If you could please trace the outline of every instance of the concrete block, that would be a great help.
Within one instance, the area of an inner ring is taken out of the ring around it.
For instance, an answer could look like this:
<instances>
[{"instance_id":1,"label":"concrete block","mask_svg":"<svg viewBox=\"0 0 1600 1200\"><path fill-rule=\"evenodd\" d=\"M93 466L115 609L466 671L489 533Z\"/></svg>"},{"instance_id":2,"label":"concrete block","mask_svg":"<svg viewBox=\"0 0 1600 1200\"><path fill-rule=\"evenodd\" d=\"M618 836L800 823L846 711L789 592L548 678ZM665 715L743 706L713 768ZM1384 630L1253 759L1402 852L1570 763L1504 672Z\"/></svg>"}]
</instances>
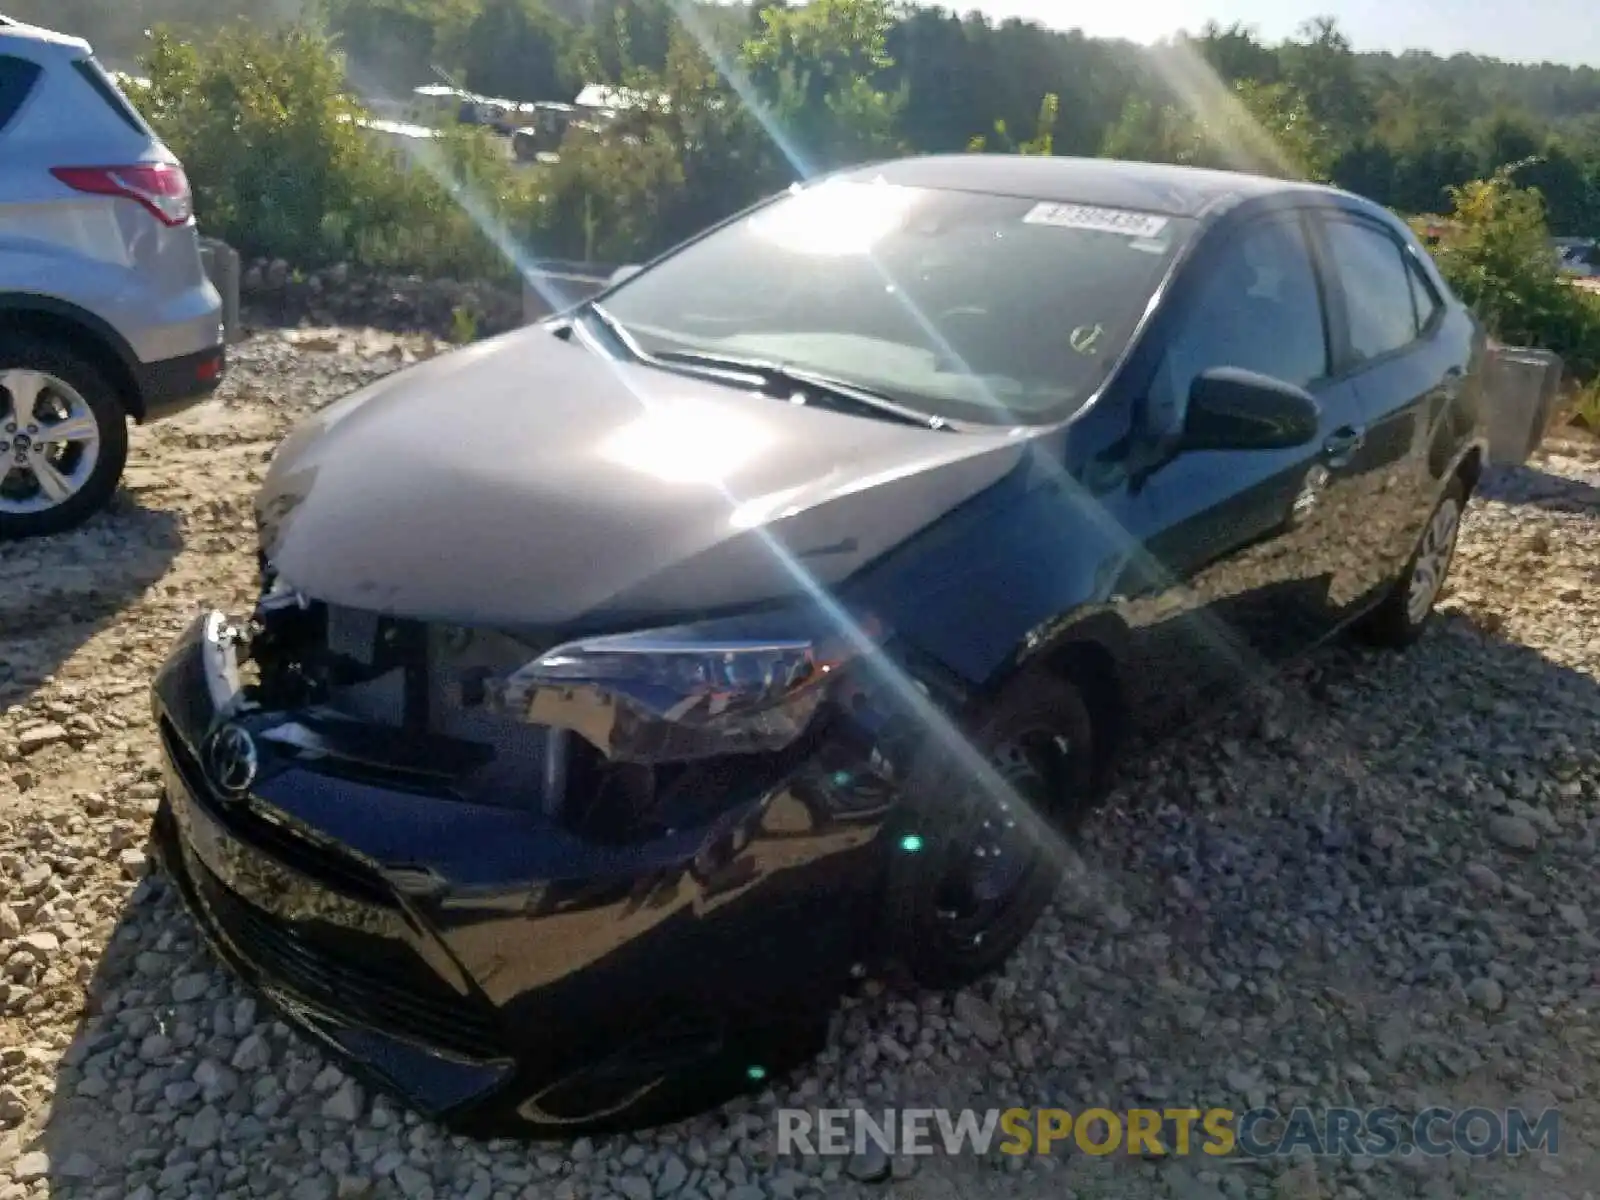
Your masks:
<instances>
[{"instance_id":1,"label":"concrete block","mask_svg":"<svg viewBox=\"0 0 1600 1200\"><path fill-rule=\"evenodd\" d=\"M1555 412L1563 370L1562 358L1552 352L1522 347L1500 347L1491 352L1486 365L1485 394L1489 409L1490 461L1500 465L1520 465L1526 462L1542 441Z\"/></svg>"},{"instance_id":2,"label":"concrete block","mask_svg":"<svg viewBox=\"0 0 1600 1200\"><path fill-rule=\"evenodd\" d=\"M223 307L223 320L226 342L237 342L243 335L240 317L241 260L239 254L227 244L216 239L201 237L200 242L202 261L208 277L221 296Z\"/></svg>"}]
</instances>

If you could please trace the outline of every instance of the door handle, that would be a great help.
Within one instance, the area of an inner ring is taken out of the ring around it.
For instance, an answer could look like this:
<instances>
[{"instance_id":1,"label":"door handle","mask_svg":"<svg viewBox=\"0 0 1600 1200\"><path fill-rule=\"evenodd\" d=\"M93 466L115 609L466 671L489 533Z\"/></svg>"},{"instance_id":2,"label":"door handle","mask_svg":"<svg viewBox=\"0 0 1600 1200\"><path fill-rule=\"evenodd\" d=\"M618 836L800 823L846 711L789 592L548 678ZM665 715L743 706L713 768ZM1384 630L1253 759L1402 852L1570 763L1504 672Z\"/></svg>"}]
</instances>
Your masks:
<instances>
[{"instance_id":1,"label":"door handle","mask_svg":"<svg viewBox=\"0 0 1600 1200\"><path fill-rule=\"evenodd\" d=\"M1365 442L1365 429L1357 426L1345 426L1333 433L1324 443L1323 452L1329 466L1338 467L1346 465Z\"/></svg>"}]
</instances>

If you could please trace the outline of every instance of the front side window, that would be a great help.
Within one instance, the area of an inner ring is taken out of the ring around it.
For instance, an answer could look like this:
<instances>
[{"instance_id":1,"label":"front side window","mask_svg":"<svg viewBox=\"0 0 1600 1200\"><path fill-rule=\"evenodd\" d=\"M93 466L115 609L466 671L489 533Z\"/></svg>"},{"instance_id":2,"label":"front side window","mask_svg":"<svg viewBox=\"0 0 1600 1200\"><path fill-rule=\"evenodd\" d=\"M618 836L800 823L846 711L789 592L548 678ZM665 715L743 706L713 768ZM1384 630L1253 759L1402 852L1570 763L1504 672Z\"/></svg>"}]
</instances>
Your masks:
<instances>
[{"instance_id":1,"label":"front side window","mask_svg":"<svg viewBox=\"0 0 1600 1200\"><path fill-rule=\"evenodd\" d=\"M1410 344L1417 337L1418 323L1413 297L1413 281L1399 242L1374 224L1334 217L1323 224L1332 267L1338 273L1346 300L1351 351L1360 361L1377 358Z\"/></svg>"},{"instance_id":2,"label":"front side window","mask_svg":"<svg viewBox=\"0 0 1600 1200\"><path fill-rule=\"evenodd\" d=\"M1262 219L1229 241L1217 256L1197 262L1193 269L1202 272L1163 354L1149 398L1149 421L1155 431L1171 434L1181 427L1193 379L1204 371L1220 367L1240 368L1299 386L1308 386L1328 375L1328 353L1320 292L1300 221L1289 215Z\"/></svg>"},{"instance_id":3,"label":"front side window","mask_svg":"<svg viewBox=\"0 0 1600 1200\"><path fill-rule=\"evenodd\" d=\"M869 388L934 417L992 424L1047 424L1066 418L1094 394L1123 350L1193 223L1188 219L995 195L849 181L833 181L789 194L709 235L629 280L602 300L605 310L650 352L683 351L758 358Z\"/></svg>"},{"instance_id":4,"label":"front side window","mask_svg":"<svg viewBox=\"0 0 1600 1200\"><path fill-rule=\"evenodd\" d=\"M1426 330L1443 306L1431 283L1425 276L1421 267L1411 256L1407 256L1406 264L1411 285L1418 331Z\"/></svg>"}]
</instances>

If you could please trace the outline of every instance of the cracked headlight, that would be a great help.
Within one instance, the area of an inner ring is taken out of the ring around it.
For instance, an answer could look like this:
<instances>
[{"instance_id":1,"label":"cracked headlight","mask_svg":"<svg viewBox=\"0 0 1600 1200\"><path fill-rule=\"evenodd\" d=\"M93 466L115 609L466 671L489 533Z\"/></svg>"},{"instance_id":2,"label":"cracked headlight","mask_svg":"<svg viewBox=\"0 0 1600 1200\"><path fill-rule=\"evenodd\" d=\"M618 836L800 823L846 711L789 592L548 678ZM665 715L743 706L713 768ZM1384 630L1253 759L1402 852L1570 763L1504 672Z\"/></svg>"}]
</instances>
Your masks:
<instances>
[{"instance_id":1,"label":"cracked headlight","mask_svg":"<svg viewBox=\"0 0 1600 1200\"><path fill-rule=\"evenodd\" d=\"M854 653L843 636L808 632L806 622L789 613L725 620L572 641L550 650L489 687L494 706L534 724L571 729L615 761L650 763L673 762L732 754L780 751L795 742L806 730L826 697L834 674Z\"/></svg>"}]
</instances>

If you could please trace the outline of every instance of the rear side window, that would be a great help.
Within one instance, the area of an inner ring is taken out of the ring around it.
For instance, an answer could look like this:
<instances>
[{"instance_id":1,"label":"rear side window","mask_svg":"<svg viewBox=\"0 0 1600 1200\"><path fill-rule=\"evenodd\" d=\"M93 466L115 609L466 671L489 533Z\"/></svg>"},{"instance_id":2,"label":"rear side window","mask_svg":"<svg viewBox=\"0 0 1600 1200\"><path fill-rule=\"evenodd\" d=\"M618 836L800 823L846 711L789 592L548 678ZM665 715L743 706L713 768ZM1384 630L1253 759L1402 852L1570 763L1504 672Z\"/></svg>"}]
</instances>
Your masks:
<instances>
[{"instance_id":1,"label":"rear side window","mask_svg":"<svg viewBox=\"0 0 1600 1200\"><path fill-rule=\"evenodd\" d=\"M0 56L0 131L4 130L15 116L31 92L41 72L41 67L29 60L8 56Z\"/></svg>"},{"instance_id":2,"label":"rear side window","mask_svg":"<svg viewBox=\"0 0 1600 1200\"><path fill-rule=\"evenodd\" d=\"M1418 285L1398 242L1377 226L1351 220L1329 219L1323 225L1333 266L1339 276L1347 302L1351 349L1359 360L1375 359L1410 344L1417 337L1418 319L1412 292Z\"/></svg>"},{"instance_id":3,"label":"rear side window","mask_svg":"<svg viewBox=\"0 0 1600 1200\"><path fill-rule=\"evenodd\" d=\"M108 107L126 124L135 131L146 136L151 136L151 132L137 112L121 93L114 81L94 58L74 61L73 66Z\"/></svg>"}]
</instances>

